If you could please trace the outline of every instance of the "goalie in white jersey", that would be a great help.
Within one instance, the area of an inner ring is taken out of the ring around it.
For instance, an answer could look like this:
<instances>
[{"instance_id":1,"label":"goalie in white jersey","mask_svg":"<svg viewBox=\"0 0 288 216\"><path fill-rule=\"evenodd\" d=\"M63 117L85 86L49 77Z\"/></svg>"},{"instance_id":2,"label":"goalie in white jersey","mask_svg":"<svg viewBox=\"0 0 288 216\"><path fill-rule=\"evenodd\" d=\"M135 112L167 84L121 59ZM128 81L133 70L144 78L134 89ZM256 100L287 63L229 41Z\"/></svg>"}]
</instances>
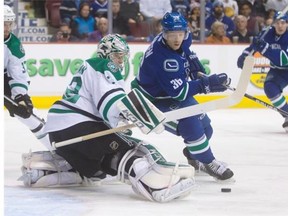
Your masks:
<instances>
[{"instance_id":1,"label":"goalie in white jersey","mask_svg":"<svg viewBox=\"0 0 288 216\"><path fill-rule=\"evenodd\" d=\"M21 122L29 128L33 134L37 137L39 141L49 149L51 149L48 138L43 132L44 126L44 122L42 119L35 115L35 110L34 108L28 92L30 81L28 74L26 70L25 53L24 49L20 41L12 32L15 25L15 15L12 9L8 6L4 5L3 11L4 17L4 97L4 105L8 110L11 117L15 117Z\"/></svg>"},{"instance_id":2,"label":"goalie in white jersey","mask_svg":"<svg viewBox=\"0 0 288 216\"><path fill-rule=\"evenodd\" d=\"M43 187L59 185L80 184L107 174L118 177L120 181L130 183L136 193L152 201L165 202L189 194L194 184L194 168L188 164L177 164L169 162L151 145L128 135L124 133L114 133L109 135L91 139L56 148L57 155L49 152L36 152L23 155L22 179L25 185L35 187ZM145 134L154 131L160 132L164 128L161 122L164 120L164 115L157 109L137 91L132 91L127 95L124 90L124 82L121 73L125 61L129 55L129 48L125 40L118 35L107 35L98 43L97 57L86 60L72 79L65 92L62 99L54 103L49 111L45 130L49 135L51 143L58 143L73 138L116 127L119 121L126 119L136 119L135 123ZM151 124L141 118L154 119Z\"/></svg>"}]
</instances>

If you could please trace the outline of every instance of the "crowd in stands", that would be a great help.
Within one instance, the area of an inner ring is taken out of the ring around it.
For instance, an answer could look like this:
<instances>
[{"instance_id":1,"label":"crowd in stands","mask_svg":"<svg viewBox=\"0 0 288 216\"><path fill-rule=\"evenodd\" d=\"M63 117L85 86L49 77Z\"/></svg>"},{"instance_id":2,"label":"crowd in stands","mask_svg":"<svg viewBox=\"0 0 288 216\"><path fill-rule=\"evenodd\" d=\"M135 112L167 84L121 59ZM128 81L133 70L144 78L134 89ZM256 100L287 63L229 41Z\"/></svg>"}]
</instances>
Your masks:
<instances>
[{"instance_id":1,"label":"crowd in stands","mask_svg":"<svg viewBox=\"0 0 288 216\"><path fill-rule=\"evenodd\" d=\"M161 19L167 11L177 11L184 15L188 22L191 33L192 32L194 41L200 41L200 7L205 1L205 43L227 44L232 43L248 43L252 40L253 36L257 35L261 30L272 23L275 12L283 9L288 4L288 0L187 0L88 0L58 0L59 4L59 31L52 37L51 42L97 42L104 36L108 34L109 25L108 20L108 2L112 2L112 11L113 21L112 32L119 34L128 41L146 41L150 42L161 30ZM51 0L46 0L46 2L51 2Z\"/></svg>"}]
</instances>

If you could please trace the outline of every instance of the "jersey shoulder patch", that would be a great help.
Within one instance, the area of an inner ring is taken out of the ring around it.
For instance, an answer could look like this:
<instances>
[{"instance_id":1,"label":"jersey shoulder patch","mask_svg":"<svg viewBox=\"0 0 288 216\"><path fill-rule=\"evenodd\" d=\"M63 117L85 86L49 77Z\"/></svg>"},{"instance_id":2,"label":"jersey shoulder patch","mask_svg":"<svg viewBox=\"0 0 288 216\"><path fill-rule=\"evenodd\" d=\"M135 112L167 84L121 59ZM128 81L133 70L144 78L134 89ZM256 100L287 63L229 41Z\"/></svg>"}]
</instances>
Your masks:
<instances>
[{"instance_id":1,"label":"jersey shoulder patch","mask_svg":"<svg viewBox=\"0 0 288 216\"><path fill-rule=\"evenodd\" d=\"M166 59L164 62L164 70L168 72L175 72L179 71L179 64L177 60L173 59Z\"/></svg>"},{"instance_id":2,"label":"jersey shoulder patch","mask_svg":"<svg viewBox=\"0 0 288 216\"><path fill-rule=\"evenodd\" d=\"M18 58L21 58L25 56L25 51L22 44L18 38L13 34L11 32L10 37L7 41L4 42L9 50L10 50L11 53Z\"/></svg>"}]
</instances>

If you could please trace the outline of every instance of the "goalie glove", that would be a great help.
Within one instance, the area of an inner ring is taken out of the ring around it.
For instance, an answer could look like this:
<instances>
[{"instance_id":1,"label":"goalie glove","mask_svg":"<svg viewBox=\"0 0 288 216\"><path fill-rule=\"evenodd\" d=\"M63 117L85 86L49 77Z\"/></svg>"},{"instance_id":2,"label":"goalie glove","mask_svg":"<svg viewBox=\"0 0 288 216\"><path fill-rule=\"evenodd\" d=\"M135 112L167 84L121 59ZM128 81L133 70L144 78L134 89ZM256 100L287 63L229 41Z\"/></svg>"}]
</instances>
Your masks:
<instances>
[{"instance_id":1,"label":"goalie glove","mask_svg":"<svg viewBox=\"0 0 288 216\"><path fill-rule=\"evenodd\" d=\"M141 130L144 134L148 134L152 131L156 133L160 133L164 130L164 126L162 123L165 119L165 115L158 109L147 99L144 96L139 90L133 89L132 91L118 102L117 105L121 113L126 119L130 121Z\"/></svg>"}]
</instances>

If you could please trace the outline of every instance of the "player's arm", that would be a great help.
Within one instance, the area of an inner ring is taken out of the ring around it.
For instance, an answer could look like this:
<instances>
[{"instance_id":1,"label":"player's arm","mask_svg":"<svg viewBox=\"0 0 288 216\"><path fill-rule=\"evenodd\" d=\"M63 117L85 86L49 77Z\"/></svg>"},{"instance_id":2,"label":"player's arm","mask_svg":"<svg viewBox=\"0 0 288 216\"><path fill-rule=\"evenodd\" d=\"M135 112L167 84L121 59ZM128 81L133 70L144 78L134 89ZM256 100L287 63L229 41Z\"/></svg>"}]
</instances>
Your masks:
<instances>
[{"instance_id":1,"label":"player's arm","mask_svg":"<svg viewBox=\"0 0 288 216\"><path fill-rule=\"evenodd\" d=\"M7 66L7 72L9 79L9 84L11 91L11 97L19 106L11 106L9 111L21 117L26 118L30 117L33 112L33 105L29 95L28 96L29 81L29 77L26 68L25 57L25 53L20 42L14 44L11 49L9 55L9 63Z\"/></svg>"}]
</instances>

